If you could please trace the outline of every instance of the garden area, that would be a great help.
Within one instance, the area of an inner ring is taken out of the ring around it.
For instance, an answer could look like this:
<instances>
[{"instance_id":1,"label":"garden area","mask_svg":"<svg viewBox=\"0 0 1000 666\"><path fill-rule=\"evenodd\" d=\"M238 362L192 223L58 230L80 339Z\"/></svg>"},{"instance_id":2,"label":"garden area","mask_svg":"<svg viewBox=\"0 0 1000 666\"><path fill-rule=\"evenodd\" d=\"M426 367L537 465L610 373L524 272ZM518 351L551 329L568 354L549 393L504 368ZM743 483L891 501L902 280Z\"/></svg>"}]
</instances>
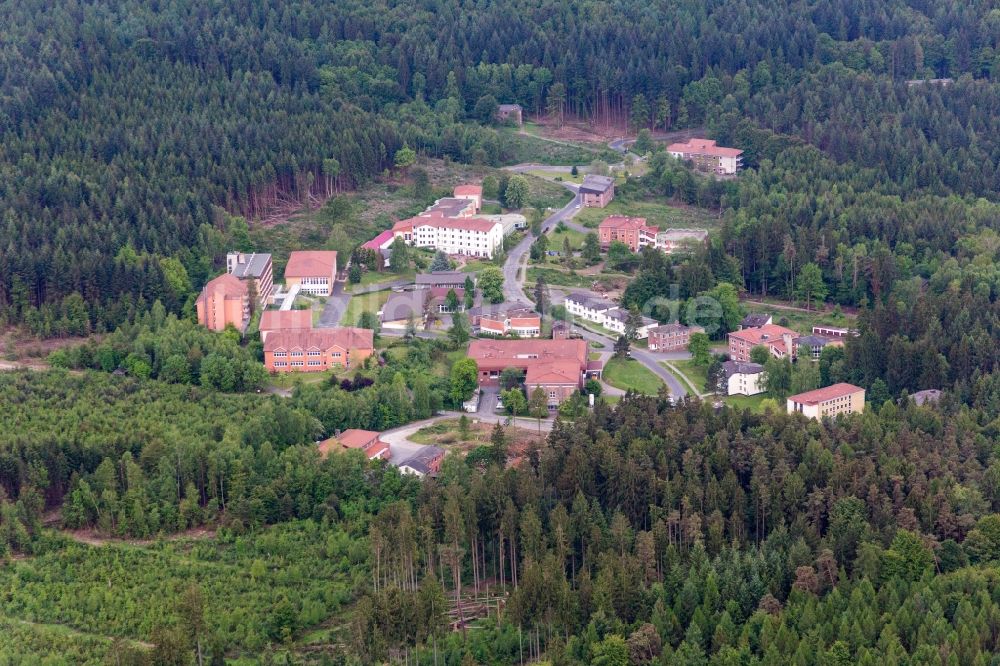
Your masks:
<instances>
[{"instance_id":1,"label":"garden area","mask_svg":"<svg viewBox=\"0 0 1000 666\"><path fill-rule=\"evenodd\" d=\"M674 204L665 198L630 200L616 198L603 209L593 208L584 208L575 216L575 221L584 226L596 229L601 221L610 215L621 215L646 218L648 224L664 228L696 228L713 229L719 226L718 214L710 210Z\"/></svg>"},{"instance_id":2,"label":"garden area","mask_svg":"<svg viewBox=\"0 0 1000 666\"><path fill-rule=\"evenodd\" d=\"M605 364L603 372L603 379L607 384L622 390L631 390L648 395L656 395L664 384L661 379L637 361L633 359L613 358Z\"/></svg>"}]
</instances>

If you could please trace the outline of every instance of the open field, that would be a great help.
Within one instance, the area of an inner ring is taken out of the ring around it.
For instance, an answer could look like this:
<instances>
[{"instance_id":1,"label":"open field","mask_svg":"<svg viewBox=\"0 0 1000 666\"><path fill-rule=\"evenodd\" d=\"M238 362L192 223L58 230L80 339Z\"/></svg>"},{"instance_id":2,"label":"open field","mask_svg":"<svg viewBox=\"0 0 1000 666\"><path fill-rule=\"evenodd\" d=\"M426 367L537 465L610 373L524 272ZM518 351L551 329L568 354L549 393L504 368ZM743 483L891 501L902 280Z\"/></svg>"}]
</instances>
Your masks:
<instances>
[{"instance_id":1,"label":"open field","mask_svg":"<svg viewBox=\"0 0 1000 666\"><path fill-rule=\"evenodd\" d=\"M575 221L587 227L596 228L602 220L611 215L625 215L635 217L645 217L648 223L661 228L694 228L715 229L719 224L717 214L708 210L685 206L672 205L666 198L658 198L654 200L639 200L627 201L616 197L606 208L584 208L577 214Z\"/></svg>"},{"instance_id":2,"label":"open field","mask_svg":"<svg viewBox=\"0 0 1000 666\"><path fill-rule=\"evenodd\" d=\"M693 383L699 394L704 393L707 376L707 367L698 365L691 359L685 359L683 360L673 361L662 363L666 366L673 366L682 373Z\"/></svg>"},{"instance_id":3,"label":"open field","mask_svg":"<svg viewBox=\"0 0 1000 666\"><path fill-rule=\"evenodd\" d=\"M636 360L628 359L613 358L605 364L603 378L605 382L616 388L627 390L631 389L647 395L656 395L664 384L660 379Z\"/></svg>"},{"instance_id":4,"label":"open field","mask_svg":"<svg viewBox=\"0 0 1000 666\"><path fill-rule=\"evenodd\" d=\"M812 325L825 325L852 328L856 327L856 318L853 314L843 313L837 314L832 310L807 312L797 309L787 309L775 307L769 307L768 303L762 303L742 300L741 304L747 312L769 312L772 316L773 322L801 333L811 333ZM791 305L785 302L775 302L779 305Z\"/></svg>"},{"instance_id":5,"label":"open field","mask_svg":"<svg viewBox=\"0 0 1000 666\"><path fill-rule=\"evenodd\" d=\"M753 412L758 412L762 411L762 403L768 397L764 393L752 396L734 395L723 398L723 402L734 408L743 409L748 409Z\"/></svg>"},{"instance_id":6,"label":"open field","mask_svg":"<svg viewBox=\"0 0 1000 666\"><path fill-rule=\"evenodd\" d=\"M342 326L356 326L359 318L363 312L369 311L375 314L379 311L388 299L391 291L387 289L380 291L356 295L351 298L342 318L341 323Z\"/></svg>"},{"instance_id":7,"label":"open field","mask_svg":"<svg viewBox=\"0 0 1000 666\"><path fill-rule=\"evenodd\" d=\"M605 143L598 141L578 141L542 136L546 133L540 126L527 122L520 132L515 128L504 128L500 130L510 148L508 152L511 156L510 164L533 162L549 165L585 165L596 159L615 161L618 155L606 147Z\"/></svg>"},{"instance_id":8,"label":"open field","mask_svg":"<svg viewBox=\"0 0 1000 666\"><path fill-rule=\"evenodd\" d=\"M413 281L415 274L415 270L411 269L401 273L395 273L387 269L381 272L375 271L366 271L362 274L360 282L356 284L348 284L344 286L347 291L354 291L375 285L387 283L402 279Z\"/></svg>"}]
</instances>

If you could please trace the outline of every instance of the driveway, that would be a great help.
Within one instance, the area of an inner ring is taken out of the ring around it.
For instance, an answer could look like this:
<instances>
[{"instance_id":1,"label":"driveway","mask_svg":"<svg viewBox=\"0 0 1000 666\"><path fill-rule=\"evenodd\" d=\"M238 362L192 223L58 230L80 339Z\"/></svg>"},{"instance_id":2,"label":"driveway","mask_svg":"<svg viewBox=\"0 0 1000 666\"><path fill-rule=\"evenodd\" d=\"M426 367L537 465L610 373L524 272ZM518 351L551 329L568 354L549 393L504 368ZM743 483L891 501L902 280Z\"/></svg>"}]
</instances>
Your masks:
<instances>
[{"instance_id":1,"label":"driveway","mask_svg":"<svg viewBox=\"0 0 1000 666\"><path fill-rule=\"evenodd\" d=\"M337 281L334 283L333 294L328 297L323 311L317 324L317 328L328 328L338 326L347 308L351 295L344 291L344 281ZM351 322L352 325L357 322Z\"/></svg>"}]
</instances>

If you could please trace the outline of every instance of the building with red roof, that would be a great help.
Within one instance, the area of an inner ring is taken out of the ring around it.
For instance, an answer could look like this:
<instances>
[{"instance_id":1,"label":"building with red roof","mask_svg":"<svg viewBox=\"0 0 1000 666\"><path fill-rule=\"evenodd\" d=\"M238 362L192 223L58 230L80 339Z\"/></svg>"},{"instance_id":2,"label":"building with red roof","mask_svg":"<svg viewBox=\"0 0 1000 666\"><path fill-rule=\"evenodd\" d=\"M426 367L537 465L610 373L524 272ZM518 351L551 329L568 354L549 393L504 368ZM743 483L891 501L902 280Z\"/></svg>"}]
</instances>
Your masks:
<instances>
[{"instance_id":1,"label":"building with red roof","mask_svg":"<svg viewBox=\"0 0 1000 666\"><path fill-rule=\"evenodd\" d=\"M274 372L318 372L340 366L349 368L358 365L374 353L374 334L372 330L352 327L287 330L276 330L269 333L263 343L264 363L267 370Z\"/></svg>"},{"instance_id":2,"label":"building with red roof","mask_svg":"<svg viewBox=\"0 0 1000 666\"><path fill-rule=\"evenodd\" d=\"M295 330L312 329L312 310L289 310L285 311L267 310L261 313L260 323L258 327L262 342L266 341L268 335L273 332L283 330Z\"/></svg>"},{"instance_id":3,"label":"building with red roof","mask_svg":"<svg viewBox=\"0 0 1000 666\"><path fill-rule=\"evenodd\" d=\"M291 252L284 273L286 287L290 288L297 284L301 291L320 296L328 296L332 294L337 272L337 252L333 251L295 251Z\"/></svg>"},{"instance_id":4,"label":"building with red roof","mask_svg":"<svg viewBox=\"0 0 1000 666\"><path fill-rule=\"evenodd\" d=\"M369 459L389 459L391 455L390 445L380 439L380 432L357 429L348 429L319 443L318 449L322 456L326 457L332 452L342 449L361 449Z\"/></svg>"},{"instance_id":5,"label":"building with red roof","mask_svg":"<svg viewBox=\"0 0 1000 666\"><path fill-rule=\"evenodd\" d=\"M787 397L787 413L800 413L810 418L818 419L839 414L860 412L864 410L865 396L865 389L848 383L838 383L826 387Z\"/></svg>"},{"instance_id":6,"label":"building with red roof","mask_svg":"<svg viewBox=\"0 0 1000 666\"><path fill-rule=\"evenodd\" d=\"M248 284L229 273L214 278L206 284L196 301L197 318L200 324L214 331L222 331L230 324L239 330L244 330L250 318L250 305Z\"/></svg>"},{"instance_id":7,"label":"building with red roof","mask_svg":"<svg viewBox=\"0 0 1000 666\"><path fill-rule=\"evenodd\" d=\"M460 199L467 199L475 202L475 212L479 212L482 207L483 190L481 185L465 184L455 186L454 193L454 197Z\"/></svg>"},{"instance_id":8,"label":"building with red roof","mask_svg":"<svg viewBox=\"0 0 1000 666\"><path fill-rule=\"evenodd\" d=\"M621 242L627 245L632 252L638 252L642 247L655 246L659 227L647 225L646 218L638 217L630 217L622 215L612 215L605 218L599 225L598 229L600 244L605 250L613 242Z\"/></svg>"},{"instance_id":9,"label":"building with red roof","mask_svg":"<svg viewBox=\"0 0 1000 666\"><path fill-rule=\"evenodd\" d=\"M733 148L718 146L714 140L702 139L691 139L686 143L678 143L670 144L667 148L667 152L679 159L693 162L697 168L722 175L729 175L736 174L741 165L741 156L743 151Z\"/></svg>"},{"instance_id":10,"label":"building with red roof","mask_svg":"<svg viewBox=\"0 0 1000 666\"><path fill-rule=\"evenodd\" d=\"M798 333L780 325L769 324L756 328L748 328L728 333L730 360L745 362L751 361L750 352L755 346L763 346L768 349L771 355L777 358L783 358L788 357L792 359L796 358Z\"/></svg>"},{"instance_id":11,"label":"building with red roof","mask_svg":"<svg viewBox=\"0 0 1000 666\"><path fill-rule=\"evenodd\" d=\"M504 369L512 367L525 371L525 385L529 393L539 386L545 391L551 405L555 405L582 388L588 376L600 376L601 368L589 362L587 343L583 339L561 340L510 340L476 339L470 344L467 356L477 362L480 385L494 386L498 384L500 375Z\"/></svg>"}]
</instances>

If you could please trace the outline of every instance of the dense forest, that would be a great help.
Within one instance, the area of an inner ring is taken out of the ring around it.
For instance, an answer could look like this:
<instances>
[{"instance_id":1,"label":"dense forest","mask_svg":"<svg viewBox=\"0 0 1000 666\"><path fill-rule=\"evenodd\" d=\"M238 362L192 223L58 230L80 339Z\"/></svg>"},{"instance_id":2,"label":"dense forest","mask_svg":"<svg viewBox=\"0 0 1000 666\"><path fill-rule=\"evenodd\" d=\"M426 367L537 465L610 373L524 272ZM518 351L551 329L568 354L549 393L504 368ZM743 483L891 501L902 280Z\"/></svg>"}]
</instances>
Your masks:
<instances>
[{"instance_id":1,"label":"dense forest","mask_svg":"<svg viewBox=\"0 0 1000 666\"><path fill-rule=\"evenodd\" d=\"M813 143L839 161L877 169L874 179L904 191L992 196L997 192L996 86L1000 18L987 4L799 1L775 7L770 3L565 3L529 1L466 3L275 3L264 1L204 4L174 0L164 3L2 3L9 29L0 58L0 302L7 322L25 322L38 335L67 334L57 323L79 294L94 330L110 330L158 299L176 313L213 271L226 248L246 244L232 215L257 217L276 205L329 195L382 174L405 143L427 154L498 164L512 153L506 136L484 126L497 102L519 102L531 113L666 129L707 124L725 139L728 113ZM964 76L954 87L906 86L905 79ZM747 287L766 289L761 275L751 275Z\"/></svg>"},{"instance_id":2,"label":"dense forest","mask_svg":"<svg viewBox=\"0 0 1000 666\"><path fill-rule=\"evenodd\" d=\"M89 664L295 663L626 664L992 664L999 651L1000 449L1000 11L987 1L835 0L674 2L515 0L156 2L0 2L0 326L21 325L35 337L94 336L50 355L51 372L0 372L0 663ZM264 394L260 344L202 330L191 321L193 299L229 249L268 250L250 227L275 211L325 204L331 220L348 202L336 196L391 173L397 150L494 167L517 159L515 135L493 118L497 103L509 102L554 123L588 122L635 132L696 128L744 151L744 172L735 181L703 177L651 145L644 176L628 178L617 191L622 202L654 196L718 211L719 231L705 249L678 257L646 252L625 258L634 272L622 301L638 308L659 297L687 304L707 295L723 306L721 335L739 325L739 294L825 302L856 311L859 335L818 363L821 380L860 383L872 400L864 413L819 423L773 411L761 413L632 394L557 423L543 445L508 461L509 433L499 426L476 456L448 455L437 478L420 481L356 453L319 457L314 442L345 428L383 430L424 418L454 403L448 369L460 355L454 342L416 339L388 346L350 377L295 387L287 398ZM906 396L927 387L946 389L938 405L917 406Z\"/></svg>"}]
</instances>

